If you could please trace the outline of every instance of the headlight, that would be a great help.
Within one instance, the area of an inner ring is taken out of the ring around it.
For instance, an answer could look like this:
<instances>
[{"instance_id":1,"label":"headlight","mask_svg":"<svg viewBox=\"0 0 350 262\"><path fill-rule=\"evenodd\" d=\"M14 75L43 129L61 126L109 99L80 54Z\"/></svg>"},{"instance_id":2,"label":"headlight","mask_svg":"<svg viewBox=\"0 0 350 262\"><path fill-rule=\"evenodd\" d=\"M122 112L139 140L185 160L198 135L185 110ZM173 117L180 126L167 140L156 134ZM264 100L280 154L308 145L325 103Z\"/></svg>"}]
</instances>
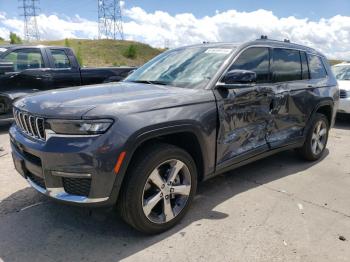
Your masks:
<instances>
[{"instance_id":1,"label":"headlight","mask_svg":"<svg viewBox=\"0 0 350 262\"><path fill-rule=\"evenodd\" d=\"M81 135L88 135L101 134L107 131L109 127L113 124L113 120L107 119L102 119L100 120L47 120L48 128L52 130L58 134Z\"/></svg>"}]
</instances>

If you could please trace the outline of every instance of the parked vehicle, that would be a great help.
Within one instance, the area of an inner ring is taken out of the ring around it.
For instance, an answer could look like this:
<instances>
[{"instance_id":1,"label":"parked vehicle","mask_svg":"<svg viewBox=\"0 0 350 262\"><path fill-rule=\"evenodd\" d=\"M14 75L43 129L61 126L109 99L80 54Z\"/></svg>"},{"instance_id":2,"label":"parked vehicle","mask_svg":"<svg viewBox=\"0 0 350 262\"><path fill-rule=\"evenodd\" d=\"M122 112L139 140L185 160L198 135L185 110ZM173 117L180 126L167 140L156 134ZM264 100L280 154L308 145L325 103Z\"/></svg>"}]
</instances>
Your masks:
<instances>
[{"instance_id":1,"label":"parked vehicle","mask_svg":"<svg viewBox=\"0 0 350 262\"><path fill-rule=\"evenodd\" d=\"M350 63L342 63L332 67L335 76L338 81L339 86L340 90L340 99L338 111L339 113L343 113L350 114Z\"/></svg>"},{"instance_id":2,"label":"parked vehicle","mask_svg":"<svg viewBox=\"0 0 350 262\"><path fill-rule=\"evenodd\" d=\"M95 84L122 80L128 75L130 71L136 69L131 67L81 68L72 50L66 47L9 45L11 46L0 46L0 121L6 121L12 118L12 104L14 100L29 94L40 91L66 87Z\"/></svg>"},{"instance_id":3,"label":"parked vehicle","mask_svg":"<svg viewBox=\"0 0 350 262\"><path fill-rule=\"evenodd\" d=\"M175 225L185 215L196 192L197 183L232 169L284 150L295 149L306 159L313 161L320 159L325 151L329 130L333 123L338 106L339 94L336 80L325 57L314 49L290 43L262 39L238 45L226 43L205 44L179 48L165 52L144 65L122 82L43 92L18 100L14 105L15 124L9 129L13 159L17 170L36 190L56 200L86 206L116 205L124 220L137 229L147 233L159 233Z\"/></svg>"}]
</instances>

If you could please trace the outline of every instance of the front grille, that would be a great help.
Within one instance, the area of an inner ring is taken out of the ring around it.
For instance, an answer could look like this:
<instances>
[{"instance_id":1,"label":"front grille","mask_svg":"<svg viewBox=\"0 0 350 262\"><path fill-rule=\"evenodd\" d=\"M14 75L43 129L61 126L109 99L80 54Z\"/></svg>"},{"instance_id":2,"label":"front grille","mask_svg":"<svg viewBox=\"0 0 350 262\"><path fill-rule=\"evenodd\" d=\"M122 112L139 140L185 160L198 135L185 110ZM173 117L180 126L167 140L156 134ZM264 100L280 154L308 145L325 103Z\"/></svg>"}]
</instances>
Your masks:
<instances>
[{"instance_id":1,"label":"front grille","mask_svg":"<svg viewBox=\"0 0 350 262\"><path fill-rule=\"evenodd\" d=\"M347 98L347 92L344 90L340 90L340 98Z\"/></svg>"},{"instance_id":2,"label":"front grille","mask_svg":"<svg viewBox=\"0 0 350 262\"><path fill-rule=\"evenodd\" d=\"M63 182L63 186L65 191L69 194L88 197L90 191L91 183L91 178L68 178L64 177L63 179L62 177Z\"/></svg>"},{"instance_id":3,"label":"front grille","mask_svg":"<svg viewBox=\"0 0 350 262\"><path fill-rule=\"evenodd\" d=\"M33 182L42 188L46 189L46 187L44 179L29 172L28 171L27 176L32 182Z\"/></svg>"},{"instance_id":4,"label":"front grille","mask_svg":"<svg viewBox=\"0 0 350 262\"><path fill-rule=\"evenodd\" d=\"M34 138L42 140L45 140L45 132L44 119L40 117L38 117L26 112L18 110L19 109L14 109L13 112L16 124L24 133Z\"/></svg>"}]
</instances>

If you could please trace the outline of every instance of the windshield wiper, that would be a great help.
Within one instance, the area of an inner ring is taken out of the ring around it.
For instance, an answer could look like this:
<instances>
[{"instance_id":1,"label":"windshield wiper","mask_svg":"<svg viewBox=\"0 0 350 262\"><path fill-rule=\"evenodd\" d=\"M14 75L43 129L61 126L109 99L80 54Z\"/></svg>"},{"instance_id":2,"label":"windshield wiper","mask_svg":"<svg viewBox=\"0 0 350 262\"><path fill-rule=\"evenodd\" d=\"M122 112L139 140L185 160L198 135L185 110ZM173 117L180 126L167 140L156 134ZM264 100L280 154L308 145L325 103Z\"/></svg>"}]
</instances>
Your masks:
<instances>
[{"instance_id":1,"label":"windshield wiper","mask_svg":"<svg viewBox=\"0 0 350 262\"><path fill-rule=\"evenodd\" d=\"M149 84L164 85L169 85L167 84L169 83L160 81L144 80L132 80L129 82L140 83Z\"/></svg>"}]
</instances>

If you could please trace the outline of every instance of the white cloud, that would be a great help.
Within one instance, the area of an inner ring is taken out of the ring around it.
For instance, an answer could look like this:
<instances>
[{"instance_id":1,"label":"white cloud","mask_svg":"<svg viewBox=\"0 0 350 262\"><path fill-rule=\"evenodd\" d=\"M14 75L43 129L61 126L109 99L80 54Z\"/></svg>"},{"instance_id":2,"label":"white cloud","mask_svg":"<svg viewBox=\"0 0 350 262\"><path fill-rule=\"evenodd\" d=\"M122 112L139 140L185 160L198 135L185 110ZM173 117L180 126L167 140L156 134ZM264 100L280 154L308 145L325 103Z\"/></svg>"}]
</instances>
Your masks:
<instances>
[{"instance_id":1,"label":"white cloud","mask_svg":"<svg viewBox=\"0 0 350 262\"><path fill-rule=\"evenodd\" d=\"M293 16L279 18L270 11L264 10L258 10L251 12L241 12L234 10L220 11L216 10L215 15L198 18L190 13L185 13L174 15L161 11L149 13L139 7L126 8L123 1L125 19L124 26L124 32L127 39L142 41L154 46L163 47L165 43L170 43L170 47L199 43L206 41L214 42L221 41L241 42L254 39L263 34L275 39L282 39L287 38L294 42L311 46L322 51L329 57L350 59L350 17L338 15L328 19L321 19L317 21L312 21L306 18L300 19ZM38 18L39 30L42 39L83 38L97 38L97 22L84 19L77 15L71 18L57 15L47 15L41 14ZM0 12L0 36L7 38L10 30L22 35L23 23L21 19L15 17L9 18L4 12Z\"/></svg>"}]
</instances>

